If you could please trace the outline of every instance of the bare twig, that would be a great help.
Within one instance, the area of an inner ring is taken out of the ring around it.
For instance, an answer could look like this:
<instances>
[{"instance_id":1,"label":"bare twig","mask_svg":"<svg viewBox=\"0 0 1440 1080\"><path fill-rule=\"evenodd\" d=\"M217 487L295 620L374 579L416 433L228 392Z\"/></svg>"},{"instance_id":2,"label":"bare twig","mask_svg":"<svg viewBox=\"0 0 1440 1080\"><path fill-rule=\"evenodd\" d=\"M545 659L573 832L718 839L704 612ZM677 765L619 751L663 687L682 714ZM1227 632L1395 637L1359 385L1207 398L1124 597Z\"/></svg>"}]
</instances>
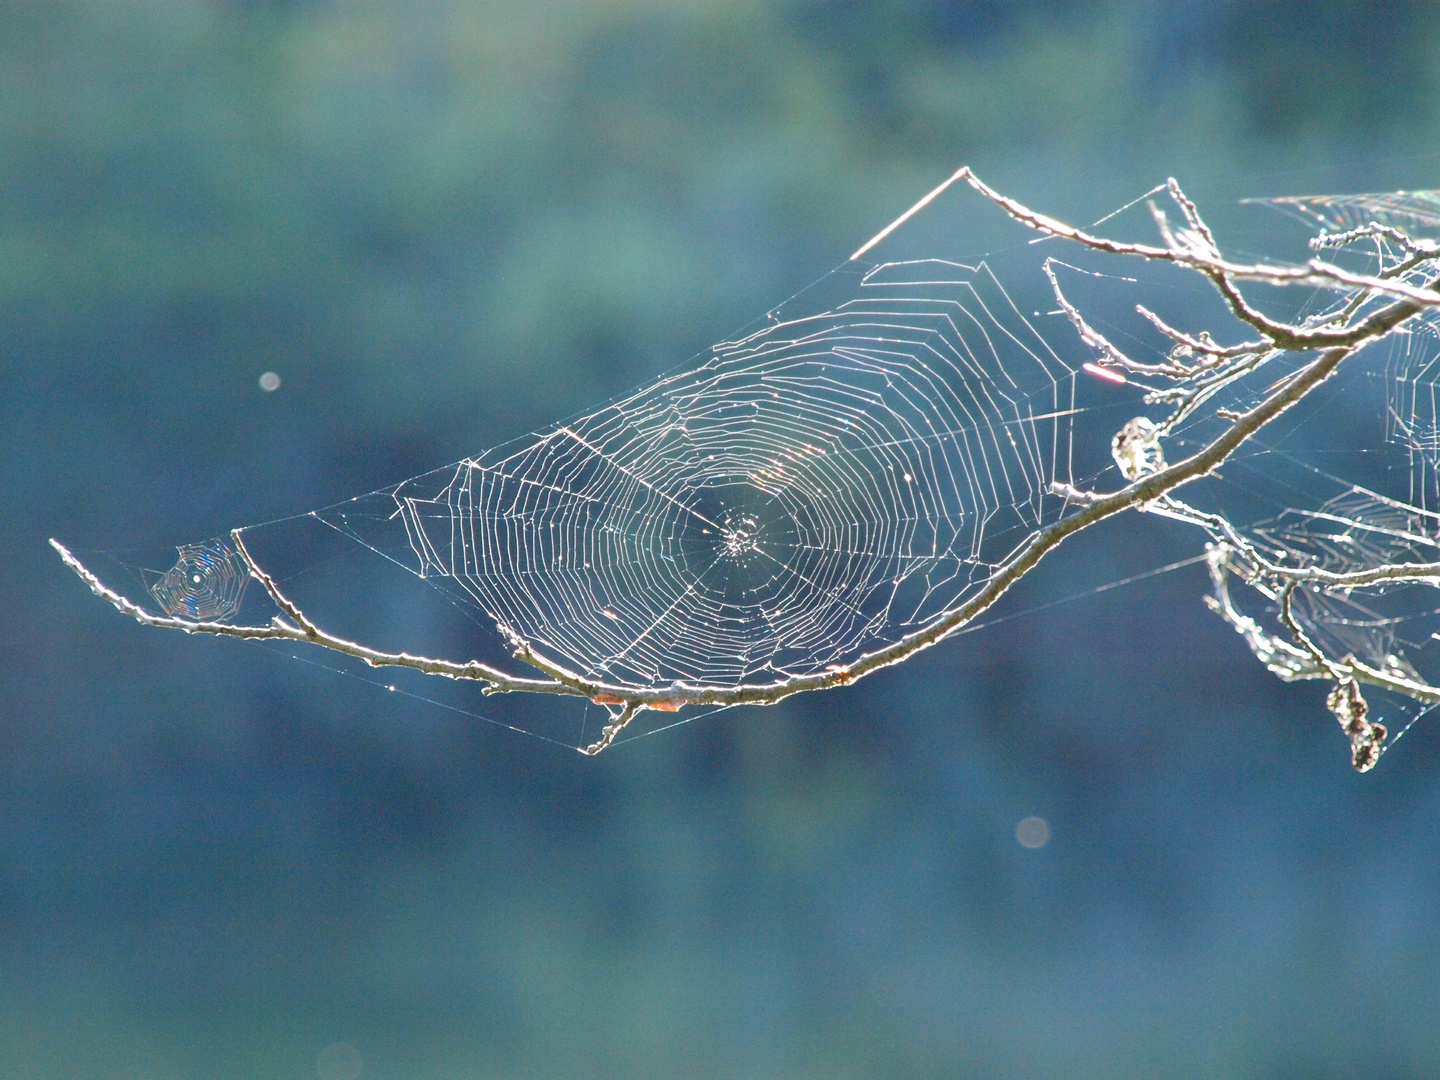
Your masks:
<instances>
[{"instance_id":1,"label":"bare twig","mask_svg":"<svg viewBox=\"0 0 1440 1080\"><path fill-rule=\"evenodd\" d=\"M1292 580L1284 582L1278 598L1280 607L1279 618L1281 623L1291 635L1292 640L1311 657L1317 668L1340 682L1344 677L1335 664L1327 658L1296 620L1293 613L1293 597L1296 583Z\"/></svg>"},{"instance_id":2,"label":"bare twig","mask_svg":"<svg viewBox=\"0 0 1440 1080\"><path fill-rule=\"evenodd\" d=\"M1054 268L1060 261L1049 257L1043 264L1043 271L1050 283L1054 297L1084 343L1100 353L1100 363L1136 374L1182 379L1191 376L1200 368L1196 365L1189 365L1174 357L1162 363L1146 363L1134 360L1120 350L1089 323L1079 309L1069 300L1060 284Z\"/></svg>"},{"instance_id":3,"label":"bare twig","mask_svg":"<svg viewBox=\"0 0 1440 1080\"><path fill-rule=\"evenodd\" d=\"M1257 546L1245 537L1223 516L1200 511L1168 496L1163 502L1177 517L1191 521L1210 531L1241 556L1250 568L1248 577L1268 579L1283 584L1316 584L1330 591L1345 591L1381 584L1420 583L1440 587L1440 562L1422 563L1394 563L1353 571L1331 571L1315 565L1286 566L1265 557Z\"/></svg>"},{"instance_id":4,"label":"bare twig","mask_svg":"<svg viewBox=\"0 0 1440 1080\"><path fill-rule=\"evenodd\" d=\"M1136 305L1136 311L1154 325L1157 330L1177 343L1191 350L1219 360L1233 359L1266 350L1269 346L1263 341L1246 342L1233 346L1223 347L1214 342L1207 333L1192 336L1172 327L1159 316L1142 305Z\"/></svg>"},{"instance_id":5,"label":"bare twig","mask_svg":"<svg viewBox=\"0 0 1440 1080\"><path fill-rule=\"evenodd\" d=\"M1440 254L1440 245L1433 240L1422 238L1413 238L1401 230L1385 224L1371 222L1338 234L1324 231L1309 241L1310 250L1325 250L1346 247L1361 239L1379 237L1392 241L1409 254L1426 259Z\"/></svg>"},{"instance_id":6,"label":"bare twig","mask_svg":"<svg viewBox=\"0 0 1440 1080\"><path fill-rule=\"evenodd\" d=\"M1268 632L1256 621L1238 610L1229 592L1228 580L1231 567L1228 549L1223 545L1212 545L1209 549L1213 592L1205 599L1208 606L1245 638L1252 651L1268 669L1286 681L1346 678L1398 694L1426 705L1440 705L1440 689L1396 672L1383 670L1352 656L1336 659L1323 656L1311 640L1309 648L1294 644Z\"/></svg>"},{"instance_id":7,"label":"bare twig","mask_svg":"<svg viewBox=\"0 0 1440 1080\"><path fill-rule=\"evenodd\" d=\"M588 756L594 756L613 744L614 740L625 728L639 711L641 707L638 703L631 702L626 704L620 712L603 728L601 738L583 748L582 752Z\"/></svg>"}]
</instances>

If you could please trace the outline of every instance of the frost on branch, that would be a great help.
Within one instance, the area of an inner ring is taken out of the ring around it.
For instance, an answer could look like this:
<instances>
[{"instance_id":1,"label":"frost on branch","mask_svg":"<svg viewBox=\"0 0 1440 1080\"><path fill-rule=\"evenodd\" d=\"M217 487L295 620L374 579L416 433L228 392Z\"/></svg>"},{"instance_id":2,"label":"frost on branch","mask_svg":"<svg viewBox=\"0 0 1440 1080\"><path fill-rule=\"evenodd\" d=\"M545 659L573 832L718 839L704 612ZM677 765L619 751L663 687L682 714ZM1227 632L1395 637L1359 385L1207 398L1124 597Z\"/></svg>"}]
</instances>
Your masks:
<instances>
[{"instance_id":1,"label":"frost on branch","mask_svg":"<svg viewBox=\"0 0 1440 1080\"><path fill-rule=\"evenodd\" d=\"M320 647L366 663L479 682L487 694L531 693L581 699L606 711L580 748L592 755L627 736L638 717L694 707L773 703L803 691L839 688L939 642L986 611L1071 535L1133 510L1191 523L1211 543L1212 606L1280 678L1327 680L1357 768L1371 768L1387 739L1359 687L1403 720L1440 699L1423 673L1439 574L1436 249L1430 195L1283 200L1280 207L1317 227L1311 246L1297 262L1236 262L1173 179L1095 235L1030 210L961 169L819 282L693 363L586 415L332 507L181 548L174 567L154 574L147 607L110 588L62 544L55 548L95 594L147 626ZM315 531L436 591L471 620L464 661L366 645L396 632L382 623L352 634L364 574L349 580L341 603L283 564L313 549ZM946 243L928 215L959 213L966 198L1019 233L984 255ZM1203 284L1204 305L1176 285Z\"/></svg>"}]
</instances>

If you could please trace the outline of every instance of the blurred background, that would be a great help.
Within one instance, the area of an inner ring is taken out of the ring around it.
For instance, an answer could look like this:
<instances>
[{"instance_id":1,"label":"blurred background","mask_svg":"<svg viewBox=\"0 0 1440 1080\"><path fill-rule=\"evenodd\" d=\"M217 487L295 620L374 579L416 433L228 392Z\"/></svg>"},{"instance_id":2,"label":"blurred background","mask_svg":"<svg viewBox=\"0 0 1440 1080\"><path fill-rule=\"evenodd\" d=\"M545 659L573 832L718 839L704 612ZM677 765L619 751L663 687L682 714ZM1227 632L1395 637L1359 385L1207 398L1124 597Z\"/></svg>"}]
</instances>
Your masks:
<instances>
[{"instance_id":1,"label":"blurred background","mask_svg":"<svg viewBox=\"0 0 1440 1080\"><path fill-rule=\"evenodd\" d=\"M1293 0L1121 2L730 0L0 3L0 1077L35 1078L277 1078L1432 1077L1440 1072L1440 733L1423 720L1371 775L1357 776L1319 686L1278 684L1201 604L1201 567L1095 593L1094 588L1195 553L1197 537L1133 516L1065 548L1005 604L1010 621L954 640L850 689L707 718L592 759L257 647L143 630L92 598L44 544L53 535L89 552L151 551L349 497L473 453L616 394L693 355L830 269L960 163L1042 210L1088 222L1175 174L1226 231L1239 197L1440 186L1440 8L1426 3ZM1016 824L1038 815L1049 843L1023 847Z\"/></svg>"}]
</instances>

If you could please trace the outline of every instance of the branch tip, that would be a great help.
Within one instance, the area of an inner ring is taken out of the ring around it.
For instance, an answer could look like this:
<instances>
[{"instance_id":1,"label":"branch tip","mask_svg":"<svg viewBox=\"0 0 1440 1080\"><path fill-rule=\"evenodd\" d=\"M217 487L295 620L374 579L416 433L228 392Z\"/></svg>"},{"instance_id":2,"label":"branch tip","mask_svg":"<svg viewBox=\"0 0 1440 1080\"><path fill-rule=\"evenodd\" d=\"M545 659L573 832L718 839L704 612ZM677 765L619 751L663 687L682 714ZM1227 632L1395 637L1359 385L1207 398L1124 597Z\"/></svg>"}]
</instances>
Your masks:
<instances>
[{"instance_id":1,"label":"branch tip","mask_svg":"<svg viewBox=\"0 0 1440 1080\"><path fill-rule=\"evenodd\" d=\"M611 721L604 726L600 739L584 747L576 748L583 754L592 758L613 744L616 738L639 712L646 706L636 701L628 701L618 713L612 715Z\"/></svg>"}]
</instances>

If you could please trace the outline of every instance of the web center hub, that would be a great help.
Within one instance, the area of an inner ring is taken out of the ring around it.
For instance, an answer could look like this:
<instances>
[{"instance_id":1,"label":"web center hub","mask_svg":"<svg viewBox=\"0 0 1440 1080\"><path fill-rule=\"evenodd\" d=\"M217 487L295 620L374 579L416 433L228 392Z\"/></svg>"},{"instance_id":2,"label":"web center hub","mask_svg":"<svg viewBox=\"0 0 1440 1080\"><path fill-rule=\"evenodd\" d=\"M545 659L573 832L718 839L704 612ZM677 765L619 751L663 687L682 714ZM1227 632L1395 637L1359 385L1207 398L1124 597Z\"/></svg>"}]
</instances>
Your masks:
<instances>
[{"instance_id":1,"label":"web center hub","mask_svg":"<svg viewBox=\"0 0 1440 1080\"><path fill-rule=\"evenodd\" d=\"M757 549L757 537L759 530L759 520L750 514L732 512L727 514L722 522L720 534L720 546L722 554L729 558L740 558Z\"/></svg>"}]
</instances>

